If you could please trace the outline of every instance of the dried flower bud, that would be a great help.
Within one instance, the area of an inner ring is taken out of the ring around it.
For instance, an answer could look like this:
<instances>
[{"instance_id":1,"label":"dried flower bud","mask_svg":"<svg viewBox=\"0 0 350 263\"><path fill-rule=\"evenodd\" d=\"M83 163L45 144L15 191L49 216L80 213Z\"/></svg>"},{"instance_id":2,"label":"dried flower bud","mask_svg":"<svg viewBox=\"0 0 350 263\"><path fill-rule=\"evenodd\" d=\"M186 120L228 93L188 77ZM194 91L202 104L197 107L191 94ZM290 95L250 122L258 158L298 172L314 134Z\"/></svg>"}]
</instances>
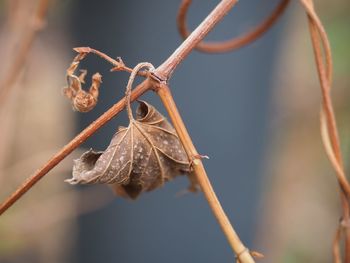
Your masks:
<instances>
[{"instance_id":1,"label":"dried flower bud","mask_svg":"<svg viewBox=\"0 0 350 263\"><path fill-rule=\"evenodd\" d=\"M81 73L78 77L74 74L80 62L87 54L83 52L77 55L67 70L67 76L68 86L63 89L63 92L66 97L71 100L72 105L74 110L81 112L87 112L91 110L96 106L98 98L99 92L99 88L102 82L102 77L100 73L95 73L92 77L92 83L89 91L82 90L82 86L85 82L85 78L87 74L87 70L81 70Z\"/></svg>"},{"instance_id":2,"label":"dried flower bud","mask_svg":"<svg viewBox=\"0 0 350 263\"><path fill-rule=\"evenodd\" d=\"M73 109L80 112L87 112L91 110L96 106L97 102L97 100L89 93L83 90L80 90L73 99L72 102Z\"/></svg>"}]
</instances>

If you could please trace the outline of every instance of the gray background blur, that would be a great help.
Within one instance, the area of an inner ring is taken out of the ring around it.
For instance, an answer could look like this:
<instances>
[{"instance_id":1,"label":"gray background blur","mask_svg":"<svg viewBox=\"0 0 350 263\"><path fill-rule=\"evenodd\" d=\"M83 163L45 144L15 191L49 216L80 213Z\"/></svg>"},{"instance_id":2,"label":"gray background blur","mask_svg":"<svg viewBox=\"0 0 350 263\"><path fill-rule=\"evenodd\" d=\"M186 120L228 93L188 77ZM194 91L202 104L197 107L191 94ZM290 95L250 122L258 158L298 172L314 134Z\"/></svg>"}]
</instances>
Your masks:
<instances>
[{"instance_id":1,"label":"gray background blur","mask_svg":"<svg viewBox=\"0 0 350 263\"><path fill-rule=\"evenodd\" d=\"M224 208L243 241L248 247L258 250L254 245L255 232L259 217L258 209L261 192L262 173L261 169L268 137L270 91L273 65L281 32L286 16L261 39L246 48L228 54L210 55L195 51L179 66L170 82L175 100L196 146L199 152L210 156L210 160L204 160L208 174ZM188 187L187 179L180 177L156 191L143 194L135 203L117 197L110 205L93 213L81 216L79 220L79 239L71 257L72 262L129 262L234 262L233 255L202 194L190 194L180 197L175 194ZM126 64L131 67L142 61L148 61L158 66L181 42L175 23L177 11L180 1L151 0L147 1L95 1L79 0L71 11L71 46L88 46L101 50L114 57L121 56ZM252 1L240 1L207 39L223 40L250 29L268 14L278 1ZM81 68L88 68L90 73L98 71L104 74L100 100L95 110L88 114L77 114L79 124L76 131L81 130L123 96L128 75L124 73L108 73L110 66L98 58L89 57ZM118 125L127 125L126 113L122 113L86 142L83 146L103 150L107 146ZM219 1L194 1L189 13L189 25L193 29ZM155 105L162 113L166 112L155 94L147 94L143 98Z\"/></svg>"}]
</instances>

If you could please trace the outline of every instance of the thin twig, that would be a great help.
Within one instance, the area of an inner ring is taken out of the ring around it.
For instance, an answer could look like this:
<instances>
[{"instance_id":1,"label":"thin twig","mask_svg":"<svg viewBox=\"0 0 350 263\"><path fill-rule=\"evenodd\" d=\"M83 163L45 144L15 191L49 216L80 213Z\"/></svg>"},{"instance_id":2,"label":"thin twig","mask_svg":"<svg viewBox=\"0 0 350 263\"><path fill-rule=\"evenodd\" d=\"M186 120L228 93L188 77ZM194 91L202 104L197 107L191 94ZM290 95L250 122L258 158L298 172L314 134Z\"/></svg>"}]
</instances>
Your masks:
<instances>
[{"instance_id":1,"label":"thin twig","mask_svg":"<svg viewBox=\"0 0 350 263\"><path fill-rule=\"evenodd\" d=\"M125 71L131 73L132 73L133 69L129 67L127 67L121 59L120 56L117 60L112 58L106 54L98 50L88 47L78 47L74 48L74 52L75 51L82 54L82 53L86 53L87 54L92 53L97 55L108 62L114 66L115 67L110 70L112 71ZM137 74L137 75L145 77L147 77L147 72L145 71L139 71Z\"/></svg>"},{"instance_id":2,"label":"thin twig","mask_svg":"<svg viewBox=\"0 0 350 263\"><path fill-rule=\"evenodd\" d=\"M180 64L185 57L193 50L212 29L228 12L237 2L239 0L222 0L215 8L191 34L182 44L179 48L175 50L171 56L162 64L156 69L155 75L162 80L168 80L171 76L176 67Z\"/></svg>"},{"instance_id":3,"label":"thin twig","mask_svg":"<svg viewBox=\"0 0 350 263\"><path fill-rule=\"evenodd\" d=\"M335 236L333 242L332 251L333 255L334 263L340 263L342 262L341 259L340 245L339 242L341 238L341 236L342 230L340 225L339 225L336 230Z\"/></svg>"},{"instance_id":4,"label":"thin twig","mask_svg":"<svg viewBox=\"0 0 350 263\"><path fill-rule=\"evenodd\" d=\"M342 235L340 231L344 231L345 247L344 251L345 253L344 259L346 263L350 263L350 233L349 224L350 220L349 189L349 183L346 177L343 165L339 138L334 111L330 93L332 85L332 73L333 69L330 45L327 35L314 9L313 0L300 0L307 13L309 22L310 33L315 56L316 65L322 93L322 105L320 117L321 123L321 132L322 138L326 152L336 172L336 174L340 188L340 197L342 206L343 214L340 224L337 228L333 244L333 254L334 262L338 263L342 262L339 248Z\"/></svg>"},{"instance_id":5,"label":"thin twig","mask_svg":"<svg viewBox=\"0 0 350 263\"><path fill-rule=\"evenodd\" d=\"M171 94L169 87L162 83L157 90L157 92L161 99L165 107L181 141L190 160L193 160L192 167L197 180L221 228L234 252L239 256L238 260L242 263L251 263L255 262L248 249L244 246L225 213L212 187L209 179L207 175L201 159L197 157L199 155L194 146L190 136L183 121Z\"/></svg>"},{"instance_id":6,"label":"thin twig","mask_svg":"<svg viewBox=\"0 0 350 263\"><path fill-rule=\"evenodd\" d=\"M36 10L30 22L29 27L25 32L24 36L19 40L18 48L15 53L14 58L11 62L7 74L4 79L0 84L0 109L10 93L10 91L15 83L20 72L24 65L27 58L29 52L38 33L43 27L45 23L45 18L47 13L48 7L48 0L39 0Z\"/></svg>"},{"instance_id":7,"label":"thin twig","mask_svg":"<svg viewBox=\"0 0 350 263\"><path fill-rule=\"evenodd\" d=\"M228 52L240 48L253 42L263 35L266 32L270 29L281 16L291 0L282 0L268 17L255 28L241 36L235 37L231 39L225 41L215 42L207 42L201 41L195 48L203 52L212 53L219 53ZM186 23L186 16L189 8L193 0L183 0L181 4L178 12L177 21L178 30L181 36L185 39L190 35L190 32L187 28Z\"/></svg>"}]
</instances>

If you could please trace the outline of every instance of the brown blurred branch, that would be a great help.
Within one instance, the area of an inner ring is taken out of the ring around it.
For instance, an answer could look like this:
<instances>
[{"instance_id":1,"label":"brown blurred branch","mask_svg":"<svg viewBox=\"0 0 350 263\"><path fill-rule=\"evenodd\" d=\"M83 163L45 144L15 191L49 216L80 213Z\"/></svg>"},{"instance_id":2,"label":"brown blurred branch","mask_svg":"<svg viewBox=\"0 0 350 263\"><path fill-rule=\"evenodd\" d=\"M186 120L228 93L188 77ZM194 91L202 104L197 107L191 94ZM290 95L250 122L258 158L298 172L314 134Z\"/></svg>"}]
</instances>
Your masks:
<instances>
[{"instance_id":1,"label":"brown blurred branch","mask_svg":"<svg viewBox=\"0 0 350 263\"><path fill-rule=\"evenodd\" d=\"M8 71L4 78L0 84L0 108L4 103L9 95L11 90L17 79L24 65L34 41L39 31L43 29L48 8L48 0L39 0L34 14L33 15L32 19L29 23L29 25L22 38L19 39L19 44L14 46L19 46L14 55L14 57L10 64Z\"/></svg>"},{"instance_id":2,"label":"brown blurred branch","mask_svg":"<svg viewBox=\"0 0 350 263\"><path fill-rule=\"evenodd\" d=\"M335 170L340 189L340 195L343 213L342 218L336 231L335 238L333 244L333 252L334 262L338 263L342 262L340 251L341 232L344 232L345 246L344 253L345 251L344 259L346 263L350 263L350 226L349 183L344 170L339 138L334 111L331 98L332 76L333 67L332 63L331 50L328 38L323 26L314 9L313 0L300 0L307 13L308 17L311 38L315 56L315 60L321 88L322 98L322 105L320 117L321 123L321 132L322 138L327 155L331 162Z\"/></svg>"},{"instance_id":3,"label":"brown blurred branch","mask_svg":"<svg viewBox=\"0 0 350 263\"><path fill-rule=\"evenodd\" d=\"M267 31L270 29L281 16L286 8L290 0L282 0L269 16L263 21L255 28L241 36L235 37L229 40L217 42L207 42L201 41L196 47L199 51L210 53L219 53L228 52L240 48L253 42L263 35ZM190 31L187 29L186 22L186 18L188 10L193 0L183 0L180 6L177 17L177 24L180 35L185 39L190 35Z\"/></svg>"}]
</instances>

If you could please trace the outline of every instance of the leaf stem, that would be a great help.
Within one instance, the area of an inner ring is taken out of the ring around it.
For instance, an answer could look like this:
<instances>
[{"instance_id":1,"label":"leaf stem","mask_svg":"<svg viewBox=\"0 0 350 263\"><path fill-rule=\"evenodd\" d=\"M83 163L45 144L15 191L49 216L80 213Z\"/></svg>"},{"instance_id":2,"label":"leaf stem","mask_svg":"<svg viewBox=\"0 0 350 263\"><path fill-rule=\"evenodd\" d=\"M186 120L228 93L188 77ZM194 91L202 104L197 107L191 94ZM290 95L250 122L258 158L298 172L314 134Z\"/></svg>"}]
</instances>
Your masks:
<instances>
[{"instance_id":1,"label":"leaf stem","mask_svg":"<svg viewBox=\"0 0 350 263\"><path fill-rule=\"evenodd\" d=\"M113 71L124 71L130 73L132 73L133 69L125 65L121 58L119 57L116 59L114 59L106 54L100 51L93 48L87 47L77 47L73 49L73 50L81 54L87 54L91 53L96 55L105 60L114 66L115 67L110 70ZM138 71L137 75L141 76L146 77L148 73L144 71Z\"/></svg>"},{"instance_id":2,"label":"leaf stem","mask_svg":"<svg viewBox=\"0 0 350 263\"><path fill-rule=\"evenodd\" d=\"M132 87L132 85L136 76L141 69L145 67L152 71L153 69L154 71L154 66L150 63L146 62L142 62L138 64L137 64L132 71L128 81L125 94L126 100L126 104L128 116L130 121L134 120L134 119L131 106L130 99Z\"/></svg>"}]
</instances>

